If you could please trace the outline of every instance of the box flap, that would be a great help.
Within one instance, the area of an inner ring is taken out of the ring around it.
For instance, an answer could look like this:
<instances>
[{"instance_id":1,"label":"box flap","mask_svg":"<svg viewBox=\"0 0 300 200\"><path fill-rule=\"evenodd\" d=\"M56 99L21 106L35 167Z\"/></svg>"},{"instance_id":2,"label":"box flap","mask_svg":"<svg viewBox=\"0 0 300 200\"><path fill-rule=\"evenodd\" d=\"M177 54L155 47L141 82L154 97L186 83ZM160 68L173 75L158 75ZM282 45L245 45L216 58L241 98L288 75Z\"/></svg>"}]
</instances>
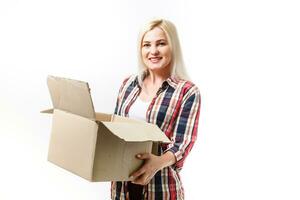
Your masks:
<instances>
[{"instance_id":1,"label":"box flap","mask_svg":"<svg viewBox=\"0 0 300 200\"><path fill-rule=\"evenodd\" d=\"M95 114L96 116L96 120L99 121L110 121L108 122L112 121L112 115L110 114L96 112Z\"/></svg>"},{"instance_id":2,"label":"box flap","mask_svg":"<svg viewBox=\"0 0 300 200\"><path fill-rule=\"evenodd\" d=\"M68 79L59 77L51 76L47 76L47 82L51 97L54 109L58 109L66 111L88 118L95 119L95 113L89 88L88 83L76 80Z\"/></svg>"},{"instance_id":3,"label":"box flap","mask_svg":"<svg viewBox=\"0 0 300 200\"><path fill-rule=\"evenodd\" d=\"M170 143L170 141L168 138L156 125L148 123L135 123L115 122L99 122L101 123L105 126L114 134L120 138L126 141L135 142L150 141L154 141L166 143Z\"/></svg>"},{"instance_id":4,"label":"box flap","mask_svg":"<svg viewBox=\"0 0 300 200\"><path fill-rule=\"evenodd\" d=\"M114 122L120 122L133 123L137 123L148 124L148 123L142 120L134 119L127 117L121 116L114 114L113 114L111 118L111 121Z\"/></svg>"},{"instance_id":5,"label":"box flap","mask_svg":"<svg viewBox=\"0 0 300 200\"><path fill-rule=\"evenodd\" d=\"M40 113L43 113L52 114L54 110L52 107L52 109L48 109L40 111Z\"/></svg>"}]
</instances>

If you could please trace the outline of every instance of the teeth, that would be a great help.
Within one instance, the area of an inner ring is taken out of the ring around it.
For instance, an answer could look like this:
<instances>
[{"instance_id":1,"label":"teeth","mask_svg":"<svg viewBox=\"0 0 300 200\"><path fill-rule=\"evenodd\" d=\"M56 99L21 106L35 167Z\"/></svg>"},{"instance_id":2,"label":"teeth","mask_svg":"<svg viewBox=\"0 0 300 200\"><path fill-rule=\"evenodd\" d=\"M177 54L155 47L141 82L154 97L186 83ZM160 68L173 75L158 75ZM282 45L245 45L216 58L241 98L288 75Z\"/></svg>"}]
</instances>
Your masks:
<instances>
[{"instance_id":1,"label":"teeth","mask_svg":"<svg viewBox=\"0 0 300 200\"><path fill-rule=\"evenodd\" d=\"M150 60L156 62L154 61L159 61L161 59L159 58L150 58Z\"/></svg>"}]
</instances>

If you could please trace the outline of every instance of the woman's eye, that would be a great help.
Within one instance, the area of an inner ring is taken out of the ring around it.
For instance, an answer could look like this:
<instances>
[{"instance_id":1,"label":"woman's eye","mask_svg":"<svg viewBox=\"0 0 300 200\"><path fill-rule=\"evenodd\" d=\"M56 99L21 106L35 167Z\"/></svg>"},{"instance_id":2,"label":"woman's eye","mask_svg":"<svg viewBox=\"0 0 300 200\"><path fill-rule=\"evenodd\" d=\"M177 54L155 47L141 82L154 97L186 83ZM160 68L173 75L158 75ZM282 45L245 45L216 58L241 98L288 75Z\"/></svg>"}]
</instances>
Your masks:
<instances>
[{"instance_id":1,"label":"woman's eye","mask_svg":"<svg viewBox=\"0 0 300 200\"><path fill-rule=\"evenodd\" d=\"M159 45L161 46L165 46L167 44L164 42L160 42Z\"/></svg>"},{"instance_id":2,"label":"woman's eye","mask_svg":"<svg viewBox=\"0 0 300 200\"><path fill-rule=\"evenodd\" d=\"M142 45L144 46L142 47L150 47L150 44L146 43Z\"/></svg>"}]
</instances>

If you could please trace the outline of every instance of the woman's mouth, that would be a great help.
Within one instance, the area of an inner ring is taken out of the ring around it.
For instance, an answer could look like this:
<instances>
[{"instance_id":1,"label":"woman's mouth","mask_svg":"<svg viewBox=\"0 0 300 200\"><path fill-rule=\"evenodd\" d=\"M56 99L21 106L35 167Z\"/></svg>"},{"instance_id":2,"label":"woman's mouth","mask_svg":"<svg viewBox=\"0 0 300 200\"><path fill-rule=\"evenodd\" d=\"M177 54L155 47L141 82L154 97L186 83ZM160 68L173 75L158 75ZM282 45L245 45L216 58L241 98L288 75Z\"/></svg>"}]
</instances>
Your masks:
<instances>
[{"instance_id":1,"label":"woman's mouth","mask_svg":"<svg viewBox=\"0 0 300 200\"><path fill-rule=\"evenodd\" d=\"M157 63L163 58L161 57L152 57L148 59L153 63Z\"/></svg>"}]
</instances>

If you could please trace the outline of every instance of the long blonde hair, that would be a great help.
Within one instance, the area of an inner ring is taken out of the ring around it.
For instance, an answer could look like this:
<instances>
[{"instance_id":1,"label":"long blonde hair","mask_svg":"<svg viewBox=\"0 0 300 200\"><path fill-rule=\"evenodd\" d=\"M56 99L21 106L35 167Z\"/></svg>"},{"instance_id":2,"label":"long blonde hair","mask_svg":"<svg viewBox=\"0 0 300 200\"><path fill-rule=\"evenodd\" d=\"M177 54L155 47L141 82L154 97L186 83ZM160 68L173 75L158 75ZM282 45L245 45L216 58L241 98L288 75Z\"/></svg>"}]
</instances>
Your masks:
<instances>
[{"instance_id":1,"label":"long blonde hair","mask_svg":"<svg viewBox=\"0 0 300 200\"><path fill-rule=\"evenodd\" d=\"M190 79L186 71L183 59L179 40L177 32L175 25L171 22L167 20L163 19L153 19L149 21L148 21L141 29L139 33L137 45L138 45L138 79L140 84L141 84L144 76L148 71L146 66L143 61L141 51L143 39L145 34L149 31L157 27L161 28L164 32L170 45L172 54L171 65L171 76L174 77L181 79L188 80Z\"/></svg>"}]
</instances>

